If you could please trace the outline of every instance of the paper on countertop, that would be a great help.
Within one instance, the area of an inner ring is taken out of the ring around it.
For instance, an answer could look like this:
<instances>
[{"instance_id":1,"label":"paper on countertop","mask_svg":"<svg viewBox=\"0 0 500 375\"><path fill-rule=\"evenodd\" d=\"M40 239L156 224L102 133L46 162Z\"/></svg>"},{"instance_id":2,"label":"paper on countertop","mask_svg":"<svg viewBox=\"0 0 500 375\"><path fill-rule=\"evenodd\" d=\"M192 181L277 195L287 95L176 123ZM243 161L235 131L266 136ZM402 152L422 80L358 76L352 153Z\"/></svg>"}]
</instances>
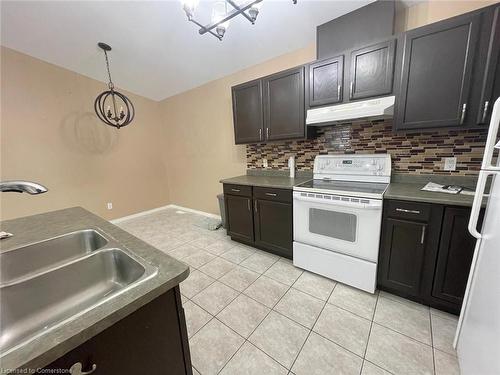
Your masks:
<instances>
[{"instance_id":1,"label":"paper on countertop","mask_svg":"<svg viewBox=\"0 0 500 375\"><path fill-rule=\"evenodd\" d=\"M475 191L473 190L463 190L459 193L465 195L469 195L473 196L475 195ZM483 196L488 196L488 194L484 194Z\"/></svg>"},{"instance_id":2,"label":"paper on countertop","mask_svg":"<svg viewBox=\"0 0 500 375\"><path fill-rule=\"evenodd\" d=\"M444 189L445 185L441 185L436 183L430 182L420 189L424 191L439 192L452 194L456 194L460 192L462 190L458 190L452 189L454 190L448 189Z\"/></svg>"},{"instance_id":3,"label":"paper on countertop","mask_svg":"<svg viewBox=\"0 0 500 375\"><path fill-rule=\"evenodd\" d=\"M0 231L0 239L8 238L13 236L12 234L4 231Z\"/></svg>"}]
</instances>

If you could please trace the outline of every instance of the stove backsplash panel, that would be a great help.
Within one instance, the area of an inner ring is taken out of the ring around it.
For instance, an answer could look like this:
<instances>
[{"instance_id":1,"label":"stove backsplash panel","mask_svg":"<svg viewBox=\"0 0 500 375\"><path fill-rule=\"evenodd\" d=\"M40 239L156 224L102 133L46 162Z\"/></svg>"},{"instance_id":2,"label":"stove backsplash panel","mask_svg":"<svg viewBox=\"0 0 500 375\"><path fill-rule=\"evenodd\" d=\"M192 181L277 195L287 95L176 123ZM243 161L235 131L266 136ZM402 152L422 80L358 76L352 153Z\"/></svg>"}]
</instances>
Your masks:
<instances>
[{"instance_id":1,"label":"stove backsplash panel","mask_svg":"<svg viewBox=\"0 0 500 375\"><path fill-rule=\"evenodd\" d=\"M283 170L289 169L287 163L290 156L294 155L296 159L296 166L298 170L312 170L315 156L321 154L390 153L392 158L393 172L413 174L476 175L479 171L487 135L487 129L450 130L446 129L392 132L392 120L379 120L370 122L359 122L318 128L316 137L308 140L287 141L264 144L251 144L246 146L247 169L262 169L262 159L266 158L268 162L268 168ZM443 171L445 157L457 157L457 166L455 171Z\"/></svg>"}]
</instances>

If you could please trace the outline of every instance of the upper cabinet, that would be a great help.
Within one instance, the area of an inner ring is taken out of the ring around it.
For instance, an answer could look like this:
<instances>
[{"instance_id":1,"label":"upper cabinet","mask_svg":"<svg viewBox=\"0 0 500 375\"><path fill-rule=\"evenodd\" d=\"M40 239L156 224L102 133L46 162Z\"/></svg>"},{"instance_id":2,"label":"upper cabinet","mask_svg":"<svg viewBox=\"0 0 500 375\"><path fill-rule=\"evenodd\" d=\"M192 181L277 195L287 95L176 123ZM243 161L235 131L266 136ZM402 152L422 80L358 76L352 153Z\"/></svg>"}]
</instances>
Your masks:
<instances>
[{"instance_id":1,"label":"upper cabinet","mask_svg":"<svg viewBox=\"0 0 500 375\"><path fill-rule=\"evenodd\" d=\"M304 67L302 67L292 69L269 76L263 79L264 105L264 123L266 140L281 140L305 137L304 78Z\"/></svg>"},{"instance_id":2,"label":"upper cabinet","mask_svg":"<svg viewBox=\"0 0 500 375\"><path fill-rule=\"evenodd\" d=\"M487 51L484 59L486 63L482 82L477 97L478 108L476 118L476 124L488 124L490 120L493 104L496 98L500 97L500 7L498 6L492 9L484 15L484 22L486 26L492 26L483 28L482 35L482 45L486 45L485 50Z\"/></svg>"},{"instance_id":3,"label":"upper cabinet","mask_svg":"<svg viewBox=\"0 0 500 375\"><path fill-rule=\"evenodd\" d=\"M401 34L387 36L389 29L380 30L365 38L367 31L354 35L352 25L372 21L371 17L393 17L393 11L390 5L377 1L373 7L363 7L361 11L340 18L318 27L318 47L320 60L237 86L232 88L235 137L236 144L281 140L302 139L310 134L305 125L306 109L333 105L383 96L395 95L393 126L395 130L451 127L460 128L484 126L489 123L493 103L500 95L500 6L497 4L462 15L414 29Z\"/></svg>"},{"instance_id":4,"label":"upper cabinet","mask_svg":"<svg viewBox=\"0 0 500 375\"><path fill-rule=\"evenodd\" d=\"M240 144L245 143L258 142L263 140L263 122L262 99L262 84L261 80L256 80L236 86L232 88L233 116L233 121L235 133L235 143Z\"/></svg>"},{"instance_id":5,"label":"upper cabinet","mask_svg":"<svg viewBox=\"0 0 500 375\"><path fill-rule=\"evenodd\" d=\"M356 100L389 95L393 92L394 63L396 52L396 37L391 38L359 49L344 51L347 61L347 66L344 70L344 54L324 60L308 64L308 89L309 107L329 105Z\"/></svg>"},{"instance_id":6,"label":"upper cabinet","mask_svg":"<svg viewBox=\"0 0 500 375\"><path fill-rule=\"evenodd\" d=\"M309 65L309 106L317 106L337 103L342 101L343 83L343 67L344 55L317 62Z\"/></svg>"},{"instance_id":7,"label":"upper cabinet","mask_svg":"<svg viewBox=\"0 0 500 375\"><path fill-rule=\"evenodd\" d=\"M304 66L295 68L266 77L239 85L232 88L233 117L236 144L254 143L273 140L283 140L305 138L305 104L304 99L305 91Z\"/></svg>"},{"instance_id":8,"label":"upper cabinet","mask_svg":"<svg viewBox=\"0 0 500 375\"><path fill-rule=\"evenodd\" d=\"M481 14L475 13L431 24L408 32L404 34L404 53L402 71L397 99L397 109L394 122L396 129L409 129L454 126L462 126L466 124L468 112L473 73L481 24Z\"/></svg>"},{"instance_id":9,"label":"upper cabinet","mask_svg":"<svg viewBox=\"0 0 500 375\"><path fill-rule=\"evenodd\" d=\"M393 86L394 65L396 42L395 38L363 48L352 51L350 55L350 72L349 95L350 100L360 99L391 94Z\"/></svg>"}]
</instances>

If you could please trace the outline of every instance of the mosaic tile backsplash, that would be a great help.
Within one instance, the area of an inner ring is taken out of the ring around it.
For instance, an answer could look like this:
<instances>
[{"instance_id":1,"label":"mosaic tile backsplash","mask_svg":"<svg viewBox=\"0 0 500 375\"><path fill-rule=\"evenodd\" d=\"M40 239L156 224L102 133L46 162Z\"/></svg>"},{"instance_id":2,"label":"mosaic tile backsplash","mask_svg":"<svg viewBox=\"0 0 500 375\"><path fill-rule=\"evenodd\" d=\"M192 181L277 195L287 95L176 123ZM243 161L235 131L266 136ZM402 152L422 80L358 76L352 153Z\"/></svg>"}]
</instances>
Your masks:
<instances>
[{"instance_id":1,"label":"mosaic tile backsplash","mask_svg":"<svg viewBox=\"0 0 500 375\"><path fill-rule=\"evenodd\" d=\"M312 170L315 156L320 154L391 153L393 167L393 171L398 173L421 174L476 175L479 171L488 129L450 130L446 129L392 132L392 120L381 120L370 122L362 122L324 127L319 127L316 137L307 140L291 141L263 144L251 144L246 147L247 169L257 169L262 168L262 159L266 158L268 162L268 168L286 170L289 156L295 155L297 170ZM444 157L457 157L457 169L451 172L443 170Z\"/></svg>"}]
</instances>

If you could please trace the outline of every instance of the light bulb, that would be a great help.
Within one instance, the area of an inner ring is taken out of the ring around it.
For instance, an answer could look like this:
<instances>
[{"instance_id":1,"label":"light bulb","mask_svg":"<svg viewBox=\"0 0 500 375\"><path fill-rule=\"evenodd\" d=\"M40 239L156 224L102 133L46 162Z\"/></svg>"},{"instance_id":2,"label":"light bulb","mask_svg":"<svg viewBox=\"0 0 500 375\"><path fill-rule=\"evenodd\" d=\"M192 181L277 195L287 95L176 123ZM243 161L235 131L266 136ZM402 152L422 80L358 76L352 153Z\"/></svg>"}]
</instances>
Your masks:
<instances>
[{"instance_id":1,"label":"light bulb","mask_svg":"<svg viewBox=\"0 0 500 375\"><path fill-rule=\"evenodd\" d=\"M192 19L194 15L195 10L199 3L199 0L181 0L181 2L183 6L183 8L188 18L188 19Z\"/></svg>"},{"instance_id":2,"label":"light bulb","mask_svg":"<svg viewBox=\"0 0 500 375\"><path fill-rule=\"evenodd\" d=\"M223 19L227 16L227 5L226 1L218 1L214 4L212 12L212 21L213 23L217 23ZM222 28L227 29L229 25L229 20L219 24L219 26L224 27Z\"/></svg>"}]
</instances>

